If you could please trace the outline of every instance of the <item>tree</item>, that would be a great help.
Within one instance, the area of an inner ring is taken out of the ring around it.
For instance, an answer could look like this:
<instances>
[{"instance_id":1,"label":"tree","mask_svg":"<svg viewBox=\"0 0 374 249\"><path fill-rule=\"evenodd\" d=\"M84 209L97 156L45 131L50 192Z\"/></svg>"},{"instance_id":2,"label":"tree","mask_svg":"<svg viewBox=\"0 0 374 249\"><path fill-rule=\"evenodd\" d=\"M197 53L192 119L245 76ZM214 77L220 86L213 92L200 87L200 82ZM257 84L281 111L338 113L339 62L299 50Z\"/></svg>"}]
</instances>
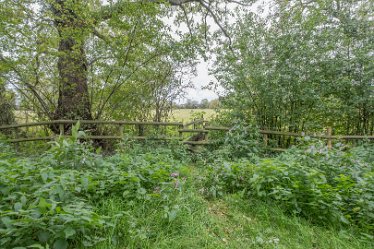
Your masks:
<instances>
[{"instance_id":1,"label":"tree","mask_svg":"<svg viewBox=\"0 0 374 249\"><path fill-rule=\"evenodd\" d=\"M208 99L202 99L200 103L200 107L201 109L205 109L209 107L209 103Z\"/></svg>"},{"instance_id":2,"label":"tree","mask_svg":"<svg viewBox=\"0 0 374 249\"><path fill-rule=\"evenodd\" d=\"M11 92L7 91L4 84L0 80L0 111L1 109L0 116L0 126L3 125L8 125L14 123L15 119L14 117L15 101L14 96Z\"/></svg>"},{"instance_id":3,"label":"tree","mask_svg":"<svg viewBox=\"0 0 374 249\"><path fill-rule=\"evenodd\" d=\"M131 81L126 84L126 86L118 90L118 94L111 99L109 105L114 111L106 113L111 117L115 119L129 119L142 120L167 121L173 107L173 103L184 96L186 89L191 87L191 77L193 71L188 62L177 62L169 56L151 63L145 68L140 70L136 77L133 77ZM120 105L122 108L115 108Z\"/></svg>"},{"instance_id":4,"label":"tree","mask_svg":"<svg viewBox=\"0 0 374 249\"><path fill-rule=\"evenodd\" d=\"M97 63L106 63L110 66L117 66L121 64L123 70L127 70L129 78L140 68L164 53L170 52L174 45L178 46L185 45L187 49L195 42L199 43L208 34L206 20L209 15L215 20L225 35L228 35L224 27L224 20L219 16L228 12L224 6L232 2L244 3L248 1L222 1L186 0L110 1L106 4L100 1L52 0L17 1L5 0L0 3L3 15L7 17L3 20L2 43L7 45L1 52L1 62L12 68L12 72L6 75L9 79L16 74L18 80L11 83L31 101L37 102L39 108L49 119L90 119L100 117L109 100L128 78L123 79L122 74L117 72L118 81L112 84L107 96L102 96L103 102L98 104L95 116L92 111L94 105L89 88L90 79L95 85L96 77L102 72L95 67ZM181 37L180 41L172 41L171 36L167 35L164 24L161 20L163 16L171 15L174 10L178 10L177 20L185 19L190 31L189 35ZM98 87L108 87L112 76L111 69L105 68L108 72L107 81L101 81ZM202 22L196 23L191 16L199 14ZM132 58L146 55L151 55L143 61ZM100 51L90 51L89 45L100 47ZM49 93L58 91L57 101L55 96ZM47 87L43 87L43 80L48 80ZM28 80L31 74L32 78L32 83ZM47 71L55 76L46 75Z\"/></svg>"},{"instance_id":5,"label":"tree","mask_svg":"<svg viewBox=\"0 0 374 249\"><path fill-rule=\"evenodd\" d=\"M235 54L222 49L218 51L216 74L227 91L226 108L240 113L247 118L254 116L259 126L265 129L276 129L297 132L302 130L313 131L321 131L328 126L333 126L336 133L373 134L374 112L374 105L372 81L374 75L373 64L370 58L373 53L373 21L368 13L372 12L372 5L369 1L325 0L323 1L276 1L270 14L265 18L252 14L245 15L235 26L233 37L233 48Z\"/></svg>"}]
</instances>

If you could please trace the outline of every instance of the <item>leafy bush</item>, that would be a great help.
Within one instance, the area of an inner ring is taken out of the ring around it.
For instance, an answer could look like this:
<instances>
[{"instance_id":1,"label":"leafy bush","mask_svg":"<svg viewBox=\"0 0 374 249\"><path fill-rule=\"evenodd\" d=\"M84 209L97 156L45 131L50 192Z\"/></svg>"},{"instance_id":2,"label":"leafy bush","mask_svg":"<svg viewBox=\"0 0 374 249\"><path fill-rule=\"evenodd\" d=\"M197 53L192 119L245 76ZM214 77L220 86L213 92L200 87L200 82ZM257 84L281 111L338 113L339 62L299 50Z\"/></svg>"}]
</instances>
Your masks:
<instances>
[{"instance_id":1,"label":"leafy bush","mask_svg":"<svg viewBox=\"0 0 374 249\"><path fill-rule=\"evenodd\" d=\"M230 130L226 135L224 139L224 146L230 153L231 158L240 158L245 157L249 158L256 157L262 153L262 145L260 136L259 131L257 127L251 123L245 123L237 121L236 123Z\"/></svg>"},{"instance_id":2,"label":"leafy bush","mask_svg":"<svg viewBox=\"0 0 374 249\"><path fill-rule=\"evenodd\" d=\"M111 227L110 218L96 213L95 204L104 198L117 197L129 201L156 199L161 202L163 201L161 193L175 189L175 178L171 173L180 172L181 164L168 154L157 151L142 153L118 153L113 156L105 158L94 154L91 147L80 143L76 132L71 140L60 140L54 143L49 151L40 157L22 159L11 154L0 158L0 248L20 248L75 248L81 246L87 247L101 241L100 234L105 228Z\"/></svg>"},{"instance_id":3,"label":"leafy bush","mask_svg":"<svg viewBox=\"0 0 374 249\"><path fill-rule=\"evenodd\" d=\"M54 167L73 168L77 169L81 167L97 167L101 163L100 161L101 157L96 153L94 153L94 149L89 143L80 141L87 135L84 132L79 130L80 126L79 122L72 127L72 132L71 137L67 138L61 137L56 140L51 142L51 148L45 153L44 158L46 161L45 163L50 165Z\"/></svg>"},{"instance_id":4,"label":"leafy bush","mask_svg":"<svg viewBox=\"0 0 374 249\"><path fill-rule=\"evenodd\" d=\"M204 161L212 162L218 159L229 160L237 160L241 158L251 159L254 163L260 156L264 154L264 148L262 140L261 135L257 126L252 121L244 122L239 119L234 119L230 125L223 121L223 124L218 121L218 125L224 125L228 127L231 127L229 131L211 133L208 138L216 143L210 146L210 150L205 151L203 156L205 160ZM212 149L214 149L214 153L211 153Z\"/></svg>"},{"instance_id":5,"label":"leafy bush","mask_svg":"<svg viewBox=\"0 0 374 249\"><path fill-rule=\"evenodd\" d=\"M243 191L248 195L260 199L273 201L284 208L286 212L299 214L317 223L339 225L343 226L352 225L361 228L363 233L374 231L374 163L370 159L373 152L372 148L358 148L348 151L338 149L330 150L320 144L316 144L305 149L294 148L273 159L264 159L256 164L246 161L214 165L209 168L210 172L206 180L205 191L214 196L227 192ZM368 156L361 159L362 155Z\"/></svg>"},{"instance_id":6,"label":"leafy bush","mask_svg":"<svg viewBox=\"0 0 374 249\"><path fill-rule=\"evenodd\" d=\"M5 158L13 155L14 153L13 148L7 143L3 140L2 139L1 134L0 137L0 159L3 158Z\"/></svg>"},{"instance_id":7,"label":"leafy bush","mask_svg":"<svg viewBox=\"0 0 374 249\"><path fill-rule=\"evenodd\" d=\"M125 137L117 146L116 153L124 153L134 155L149 153L157 154L163 157L166 156L170 159L186 163L190 162L189 161L187 146L179 141L175 140L166 141L152 140L148 140L140 141Z\"/></svg>"}]
</instances>

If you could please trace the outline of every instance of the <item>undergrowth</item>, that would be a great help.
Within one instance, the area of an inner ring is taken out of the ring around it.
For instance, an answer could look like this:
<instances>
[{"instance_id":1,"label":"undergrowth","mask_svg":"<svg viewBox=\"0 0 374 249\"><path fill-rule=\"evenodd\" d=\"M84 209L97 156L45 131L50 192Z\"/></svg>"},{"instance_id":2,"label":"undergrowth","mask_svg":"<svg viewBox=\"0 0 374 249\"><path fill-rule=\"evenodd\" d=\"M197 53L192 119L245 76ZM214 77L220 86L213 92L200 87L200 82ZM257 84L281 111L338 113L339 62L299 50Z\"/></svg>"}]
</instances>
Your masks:
<instances>
[{"instance_id":1,"label":"undergrowth","mask_svg":"<svg viewBox=\"0 0 374 249\"><path fill-rule=\"evenodd\" d=\"M362 236L372 239L374 230L374 166L372 157L374 149L370 147L355 148L351 150L345 150L338 148L329 151L323 144L318 143L304 147L291 149L275 158L263 158L256 163L243 159L235 162L219 161L209 166L205 185L205 193L212 197L222 196L226 193L242 192L246 197L269 201L280 206L286 213L299 215L315 223L343 228L352 227L357 228Z\"/></svg>"},{"instance_id":2,"label":"undergrowth","mask_svg":"<svg viewBox=\"0 0 374 249\"><path fill-rule=\"evenodd\" d=\"M102 215L97 212L97 205L104 199L118 198L130 205L137 202L154 202L163 203L166 215L169 220L175 215L172 206L168 207L169 195L178 190L183 174L187 169L177 160L164 151L138 153L117 153L112 156L104 158L93 151L91 146L79 142L78 135L69 140L61 140L54 142L50 150L45 153L40 157L32 158L21 158L16 155L9 146L2 144L0 158L0 231L1 235L0 244L1 248L51 248L60 249L92 246L103 240L102 232L115 226L111 221L114 214ZM121 212L114 215L116 218L126 214Z\"/></svg>"},{"instance_id":3,"label":"undergrowth","mask_svg":"<svg viewBox=\"0 0 374 249\"><path fill-rule=\"evenodd\" d=\"M125 139L118 145L115 153L104 156L90 144L83 142L84 134L74 127L72 138L52 141L50 149L40 155L24 156L18 155L10 145L0 141L0 248L52 248L56 249L81 248L249 248L372 248L374 201L373 147L369 146L356 147L348 150L343 147L328 151L324 145L316 143L292 149L273 158L263 158L263 149L237 148L234 141L241 139L241 135L233 131L230 138L219 149L223 154L204 151L199 154L192 154L182 145L175 143L157 144L147 141L141 143ZM256 146L256 142L243 143L239 147Z\"/></svg>"}]
</instances>

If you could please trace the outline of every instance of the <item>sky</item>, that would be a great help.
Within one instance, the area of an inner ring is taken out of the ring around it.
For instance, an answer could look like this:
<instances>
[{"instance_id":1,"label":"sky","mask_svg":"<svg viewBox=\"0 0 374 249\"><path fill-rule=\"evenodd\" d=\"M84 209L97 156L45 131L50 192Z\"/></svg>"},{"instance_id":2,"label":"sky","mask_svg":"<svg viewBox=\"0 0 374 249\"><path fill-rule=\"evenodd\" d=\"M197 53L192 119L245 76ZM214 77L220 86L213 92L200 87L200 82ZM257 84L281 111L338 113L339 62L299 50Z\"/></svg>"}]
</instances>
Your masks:
<instances>
[{"instance_id":1,"label":"sky","mask_svg":"<svg viewBox=\"0 0 374 249\"><path fill-rule=\"evenodd\" d=\"M214 91L213 90L203 89L205 87L212 81L216 82L215 77L211 75L209 75L208 68L209 67L208 62L204 62L203 60L200 60L200 62L197 66L197 76L195 77L191 80L193 84L194 88L188 89L185 98L181 100L183 102L189 99L195 100L200 102L202 99L206 99L211 100L218 98L218 94Z\"/></svg>"},{"instance_id":2,"label":"sky","mask_svg":"<svg viewBox=\"0 0 374 249\"><path fill-rule=\"evenodd\" d=\"M197 66L197 76L191 79L193 84L194 88L188 89L185 97L178 102L183 103L188 99L199 101L205 99L212 100L218 98L219 95L213 90L203 89L211 82L219 83L213 75L209 75L209 61L207 62L201 60ZM257 0L249 9L250 11L260 15L260 16L265 17L269 12L269 4L264 0ZM215 29L219 29L211 17L207 22L212 27ZM222 93L222 89L218 83L217 91ZM187 32L187 27L186 27L180 29ZM260 7L265 8L260 11L259 10ZM231 8L235 8L234 4ZM168 21L170 25L170 20ZM232 21L235 22L235 20Z\"/></svg>"}]
</instances>

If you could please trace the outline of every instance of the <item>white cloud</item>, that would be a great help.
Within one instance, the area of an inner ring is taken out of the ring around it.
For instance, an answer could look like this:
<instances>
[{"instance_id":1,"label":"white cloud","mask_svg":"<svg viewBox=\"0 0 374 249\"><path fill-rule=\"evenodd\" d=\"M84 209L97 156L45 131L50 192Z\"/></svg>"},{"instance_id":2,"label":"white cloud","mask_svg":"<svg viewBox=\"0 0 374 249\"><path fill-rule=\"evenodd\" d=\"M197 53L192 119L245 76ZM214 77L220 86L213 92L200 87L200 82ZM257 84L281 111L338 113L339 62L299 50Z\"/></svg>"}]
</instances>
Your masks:
<instances>
[{"instance_id":1,"label":"white cloud","mask_svg":"<svg viewBox=\"0 0 374 249\"><path fill-rule=\"evenodd\" d=\"M203 99L207 99L210 100L218 98L218 95L212 90L204 89L204 87L208 86L209 83L213 81L214 82L216 81L214 77L215 76L209 75L208 68L208 63L201 60L197 67L197 76L192 79L193 84L194 88L188 90L185 99L190 99L200 101Z\"/></svg>"}]
</instances>

